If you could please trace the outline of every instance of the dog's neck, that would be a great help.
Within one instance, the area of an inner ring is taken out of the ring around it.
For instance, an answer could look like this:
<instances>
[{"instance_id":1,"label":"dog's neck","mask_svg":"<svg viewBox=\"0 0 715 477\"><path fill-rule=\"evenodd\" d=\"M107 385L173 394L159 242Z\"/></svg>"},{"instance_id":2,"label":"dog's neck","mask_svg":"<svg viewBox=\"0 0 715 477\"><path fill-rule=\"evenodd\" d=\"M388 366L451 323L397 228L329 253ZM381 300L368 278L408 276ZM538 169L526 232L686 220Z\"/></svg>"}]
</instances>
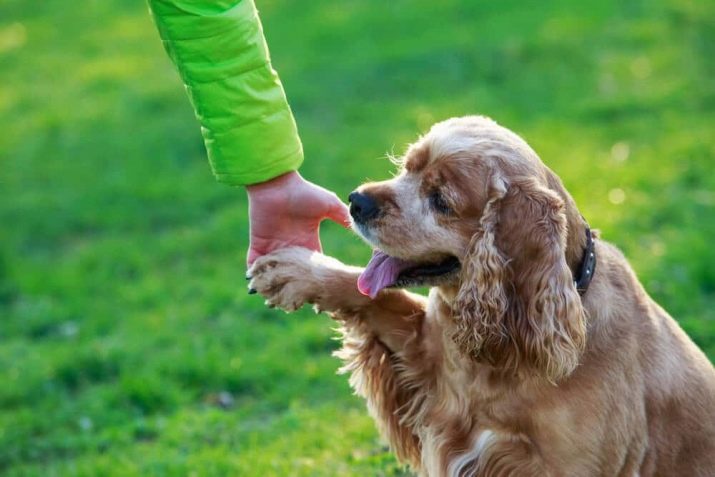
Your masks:
<instances>
[{"instance_id":1,"label":"dog's neck","mask_svg":"<svg viewBox=\"0 0 715 477\"><path fill-rule=\"evenodd\" d=\"M566 249L565 254L567 263L572 272L573 276L577 276L584 258L584 252L587 245L586 230L590 227L579 211L574 200L566 190L561 181L554 173L549 170L547 175L547 179L549 188L558 194L564 202L565 213L568 233L566 241Z\"/></svg>"}]
</instances>

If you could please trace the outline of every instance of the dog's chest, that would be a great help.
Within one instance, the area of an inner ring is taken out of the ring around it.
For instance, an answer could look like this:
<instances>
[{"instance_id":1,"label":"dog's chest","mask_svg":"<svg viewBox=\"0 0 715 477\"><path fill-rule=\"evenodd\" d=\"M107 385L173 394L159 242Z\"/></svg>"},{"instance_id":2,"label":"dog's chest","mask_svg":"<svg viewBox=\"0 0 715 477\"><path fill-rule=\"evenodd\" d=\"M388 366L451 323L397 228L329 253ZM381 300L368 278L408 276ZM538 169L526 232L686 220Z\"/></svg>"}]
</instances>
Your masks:
<instances>
[{"instance_id":1,"label":"dog's chest","mask_svg":"<svg viewBox=\"0 0 715 477\"><path fill-rule=\"evenodd\" d=\"M483 411L489 404L480 399L479 395L468 383L478 385L481 379L477 378L465 363L460 363L458 358L445 363L438 389L428 401L429 410L423 415L428 416L419 432L422 445L422 462L427 476L450 476L477 475L478 470L490 457L492 449L503 437L490 425L491 421ZM483 387L489 386L483 382Z\"/></svg>"},{"instance_id":2,"label":"dog's chest","mask_svg":"<svg viewBox=\"0 0 715 477\"><path fill-rule=\"evenodd\" d=\"M490 475L490 469L498 460L503 464L506 456L519 456L512 464L526 463L530 466L540 465L533 461L533 450L530 441L518 428L518 416L523 414L523 402L501 386L496 386L490 370L457 353L452 347L442 346L439 370L436 375L436 385L425 402L424 417L418 430L422 447L422 463L426 476L457 476ZM440 339L449 339L445 332Z\"/></svg>"}]
</instances>

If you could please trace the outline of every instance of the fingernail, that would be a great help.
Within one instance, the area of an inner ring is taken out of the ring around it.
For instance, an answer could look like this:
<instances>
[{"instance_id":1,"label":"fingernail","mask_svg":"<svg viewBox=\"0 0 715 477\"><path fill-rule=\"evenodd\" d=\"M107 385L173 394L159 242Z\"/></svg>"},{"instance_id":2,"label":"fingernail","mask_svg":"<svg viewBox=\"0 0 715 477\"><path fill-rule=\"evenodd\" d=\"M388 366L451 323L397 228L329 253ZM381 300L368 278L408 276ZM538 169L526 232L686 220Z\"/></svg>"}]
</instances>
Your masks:
<instances>
[{"instance_id":1,"label":"fingernail","mask_svg":"<svg viewBox=\"0 0 715 477\"><path fill-rule=\"evenodd\" d=\"M250 288L248 291L249 296L250 295L258 293L257 292L257 290L253 288Z\"/></svg>"}]
</instances>

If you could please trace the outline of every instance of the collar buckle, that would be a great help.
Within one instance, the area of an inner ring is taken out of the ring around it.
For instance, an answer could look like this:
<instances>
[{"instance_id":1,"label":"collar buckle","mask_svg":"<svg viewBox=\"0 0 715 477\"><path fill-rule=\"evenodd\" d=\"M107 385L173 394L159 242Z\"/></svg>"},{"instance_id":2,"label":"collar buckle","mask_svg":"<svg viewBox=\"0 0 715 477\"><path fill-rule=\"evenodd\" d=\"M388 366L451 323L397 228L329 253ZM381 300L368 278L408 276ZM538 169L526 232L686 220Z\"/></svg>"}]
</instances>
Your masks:
<instances>
[{"instance_id":1,"label":"collar buckle","mask_svg":"<svg viewBox=\"0 0 715 477\"><path fill-rule=\"evenodd\" d=\"M583 256L582 261L574 278L574 284L580 296L584 295L588 289L596 269L596 259L595 246L591 230L587 226L586 231L586 235L587 241Z\"/></svg>"}]
</instances>

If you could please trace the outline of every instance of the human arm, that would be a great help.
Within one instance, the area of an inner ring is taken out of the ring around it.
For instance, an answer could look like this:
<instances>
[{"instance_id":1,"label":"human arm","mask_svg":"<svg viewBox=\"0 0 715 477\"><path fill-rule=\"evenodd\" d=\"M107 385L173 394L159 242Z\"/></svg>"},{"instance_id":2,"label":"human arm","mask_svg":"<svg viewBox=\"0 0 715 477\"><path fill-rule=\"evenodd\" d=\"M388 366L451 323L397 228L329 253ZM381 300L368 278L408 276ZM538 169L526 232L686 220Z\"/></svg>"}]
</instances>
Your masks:
<instances>
[{"instance_id":1,"label":"human arm","mask_svg":"<svg viewBox=\"0 0 715 477\"><path fill-rule=\"evenodd\" d=\"M262 255L284 246L301 246L320 251L319 224L326 217L346 226L350 225L347 208L333 193L304 180L296 171L304 158L295 123L276 72L271 67L268 51L253 0L223 0L219 1L185 0L148 0L165 48L180 73L201 126L210 162L218 180L233 185L245 185L249 196L251 238L247 260L249 264Z\"/></svg>"}]
</instances>

